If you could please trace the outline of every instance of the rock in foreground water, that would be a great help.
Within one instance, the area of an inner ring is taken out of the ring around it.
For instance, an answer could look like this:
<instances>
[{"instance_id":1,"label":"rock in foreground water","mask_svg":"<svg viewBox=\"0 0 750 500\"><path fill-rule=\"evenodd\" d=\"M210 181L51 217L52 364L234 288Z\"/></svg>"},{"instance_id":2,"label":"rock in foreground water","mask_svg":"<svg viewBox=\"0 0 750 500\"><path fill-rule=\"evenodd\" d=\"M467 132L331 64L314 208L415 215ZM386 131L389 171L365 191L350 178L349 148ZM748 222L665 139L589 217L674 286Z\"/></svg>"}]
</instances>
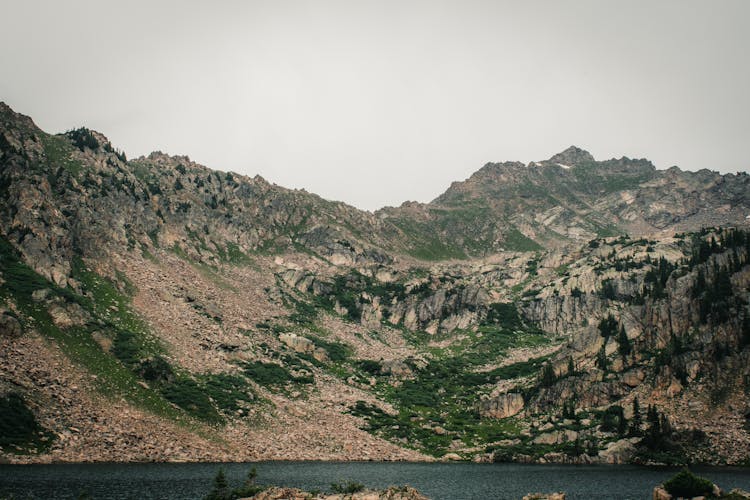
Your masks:
<instances>
[{"instance_id":1,"label":"rock in foreground water","mask_svg":"<svg viewBox=\"0 0 750 500\"><path fill-rule=\"evenodd\" d=\"M429 500L429 498L423 495L415 489L408 486L400 487L393 486L383 490L366 490L354 493L322 494L316 494L295 488L273 487L258 494L252 497L253 500L367 500Z\"/></svg>"}]
</instances>

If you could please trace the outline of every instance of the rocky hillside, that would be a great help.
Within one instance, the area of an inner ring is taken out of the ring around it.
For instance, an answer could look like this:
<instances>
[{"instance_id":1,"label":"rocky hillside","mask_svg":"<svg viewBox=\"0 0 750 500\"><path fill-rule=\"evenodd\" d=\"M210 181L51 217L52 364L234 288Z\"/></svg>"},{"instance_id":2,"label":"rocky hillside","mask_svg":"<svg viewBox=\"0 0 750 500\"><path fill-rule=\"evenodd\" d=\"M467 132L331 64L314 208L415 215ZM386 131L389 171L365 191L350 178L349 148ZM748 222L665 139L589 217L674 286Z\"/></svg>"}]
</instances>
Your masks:
<instances>
[{"instance_id":1,"label":"rocky hillside","mask_svg":"<svg viewBox=\"0 0 750 500\"><path fill-rule=\"evenodd\" d=\"M542 162L489 164L429 204L406 204L372 213L236 174L214 171L187 159L156 153L130 161L100 133L83 128L54 136L39 130L31 120L0 103L0 446L4 461L102 461L312 459L402 460L455 459L578 462L745 462L750 454L750 351L749 176L657 170L646 160L597 160L575 147Z\"/></svg>"}]
</instances>

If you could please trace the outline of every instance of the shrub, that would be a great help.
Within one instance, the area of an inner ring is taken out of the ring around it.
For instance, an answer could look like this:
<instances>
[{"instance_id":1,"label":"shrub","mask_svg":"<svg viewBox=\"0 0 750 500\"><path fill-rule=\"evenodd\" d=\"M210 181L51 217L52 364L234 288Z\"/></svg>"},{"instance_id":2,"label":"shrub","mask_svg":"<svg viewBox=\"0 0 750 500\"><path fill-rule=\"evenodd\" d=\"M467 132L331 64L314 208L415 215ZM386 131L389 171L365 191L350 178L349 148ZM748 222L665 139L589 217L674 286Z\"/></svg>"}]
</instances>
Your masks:
<instances>
[{"instance_id":1,"label":"shrub","mask_svg":"<svg viewBox=\"0 0 750 500\"><path fill-rule=\"evenodd\" d=\"M139 364L139 348L135 334L129 331L122 330L116 334L113 344L112 353L129 368Z\"/></svg>"},{"instance_id":2,"label":"shrub","mask_svg":"<svg viewBox=\"0 0 750 500\"><path fill-rule=\"evenodd\" d=\"M281 387L291 382L309 384L314 382L313 377L303 376L295 376L283 366L273 363L266 363L258 361L243 363L243 370L246 375L258 384L266 387L270 386Z\"/></svg>"},{"instance_id":3,"label":"shrub","mask_svg":"<svg viewBox=\"0 0 750 500\"><path fill-rule=\"evenodd\" d=\"M351 494L359 492L364 490L365 486L359 482L349 481L345 483L331 483L331 489L333 493L342 494Z\"/></svg>"},{"instance_id":4,"label":"shrub","mask_svg":"<svg viewBox=\"0 0 750 500\"><path fill-rule=\"evenodd\" d=\"M711 481L693 474L686 468L664 483L664 487L669 493L675 497L691 498L711 494L713 489L713 485Z\"/></svg>"},{"instance_id":5,"label":"shrub","mask_svg":"<svg viewBox=\"0 0 750 500\"><path fill-rule=\"evenodd\" d=\"M361 360L357 362L357 363L362 371L371 375L380 375L382 367L379 362L372 360Z\"/></svg>"},{"instance_id":6,"label":"shrub","mask_svg":"<svg viewBox=\"0 0 750 500\"><path fill-rule=\"evenodd\" d=\"M174 379L174 373L169 363L162 357L158 355L141 361L139 373L144 380L157 383L170 382Z\"/></svg>"}]
</instances>

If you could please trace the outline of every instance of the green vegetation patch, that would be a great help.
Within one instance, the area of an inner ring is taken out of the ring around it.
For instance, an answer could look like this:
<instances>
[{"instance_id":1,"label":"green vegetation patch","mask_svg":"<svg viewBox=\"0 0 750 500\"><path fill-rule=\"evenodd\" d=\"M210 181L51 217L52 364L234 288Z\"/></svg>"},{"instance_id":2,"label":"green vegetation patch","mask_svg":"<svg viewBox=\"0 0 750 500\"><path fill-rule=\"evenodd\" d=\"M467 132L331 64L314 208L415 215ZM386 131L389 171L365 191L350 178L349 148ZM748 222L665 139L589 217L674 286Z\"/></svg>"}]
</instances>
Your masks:
<instances>
[{"instance_id":1,"label":"green vegetation patch","mask_svg":"<svg viewBox=\"0 0 750 500\"><path fill-rule=\"evenodd\" d=\"M207 375L203 377L204 389L217 408L223 412L235 412L241 409L244 404L252 404L256 399L245 378L240 376L223 373Z\"/></svg>"},{"instance_id":2,"label":"green vegetation patch","mask_svg":"<svg viewBox=\"0 0 750 500\"><path fill-rule=\"evenodd\" d=\"M504 236L504 242L503 246L508 250L521 252L536 251L543 250L542 246L535 241L521 233L517 228L513 227Z\"/></svg>"},{"instance_id":3,"label":"green vegetation patch","mask_svg":"<svg viewBox=\"0 0 750 500\"><path fill-rule=\"evenodd\" d=\"M518 430L514 420L481 419L476 406L479 400L479 396L499 380L528 376L537 372L546 358L539 358L506 366L485 372L474 372L465 358L451 358L432 362L422 369L415 367L415 378L407 380L397 387L381 382L378 386L381 395L398 409L397 415L390 415L375 407L359 401L350 412L367 420L366 430L394 441L406 441L408 445L435 456L441 456L448 452L453 440L460 439L468 447L516 436ZM376 364L366 364L375 376Z\"/></svg>"},{"instance_id":4,"label":"green vegetation patch","mask_svg":"<svg viewBox=\"0 0 750 500\"><path fill-rule=\"evenodd\" d=\"M285 367L275 363L269 363L257 361L243 363L241 366L245 375L261 386L278 389L283 388L289 384L310 384L314 383L314 377L305 375L295 376Z\"/></svg>"},{"instance_id":5,"label":"green vegetation patch","mask_svg":"<svg viewBox=\"0 0 750 500\"><path fill-rule=\"evenodd\" d=\"M82 164L78 161L71 158L74 148L66 138L62 136L55 136L42 133L40 136L44 149L47 160L48 166L50 170L56 169L61 167L75 177L79 177L83 169Z\"/></svg>"},{"instance_id":6,"label":"green vegetation patch","mask_svg":"<svg viewBox=\"0 0 750 500\"><path fill-rule=\"evenodd\" d=\"M161 388L161 392L166 399L184 410L188 413L204 421L212 423L218 423L222 421L221 417L204 390L195 380L185 377L181 377L165 385Z\"/></svg>"},{"instance_id":7,"label":"green vegetation patch","mask_svg":"<svg viewBox=\"0 0 750 500\"><path fill-rule=\"evenodd\" d=\"M429 261L433 261L453 259L462 259L466 258L465 252L461 249L444 243L436 234L435 228L430 224L407 219L394 219L391 221L408 236L408 242L405 251L411 256L421 260Z\"/></svg>"}]
</instances>

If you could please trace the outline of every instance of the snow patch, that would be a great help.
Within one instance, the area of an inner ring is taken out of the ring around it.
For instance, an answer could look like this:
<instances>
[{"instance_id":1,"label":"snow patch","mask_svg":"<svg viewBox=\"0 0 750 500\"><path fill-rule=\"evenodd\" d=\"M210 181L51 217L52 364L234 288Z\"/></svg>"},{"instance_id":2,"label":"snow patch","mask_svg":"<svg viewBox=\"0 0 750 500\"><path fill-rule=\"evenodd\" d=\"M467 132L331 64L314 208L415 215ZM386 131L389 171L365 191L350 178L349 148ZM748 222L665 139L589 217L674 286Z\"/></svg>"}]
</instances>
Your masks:
<instances>
[{"instance_id":1,"label":"snow patch","mask_svg":"<svg viewBox=\"0 0 750 500\"><path fill-rule=\"evenodd\" d=\"M559 163L558 164L556 164L564 169L569 169L573 168L571 166Z\"/></svg>"}]
</instances>

